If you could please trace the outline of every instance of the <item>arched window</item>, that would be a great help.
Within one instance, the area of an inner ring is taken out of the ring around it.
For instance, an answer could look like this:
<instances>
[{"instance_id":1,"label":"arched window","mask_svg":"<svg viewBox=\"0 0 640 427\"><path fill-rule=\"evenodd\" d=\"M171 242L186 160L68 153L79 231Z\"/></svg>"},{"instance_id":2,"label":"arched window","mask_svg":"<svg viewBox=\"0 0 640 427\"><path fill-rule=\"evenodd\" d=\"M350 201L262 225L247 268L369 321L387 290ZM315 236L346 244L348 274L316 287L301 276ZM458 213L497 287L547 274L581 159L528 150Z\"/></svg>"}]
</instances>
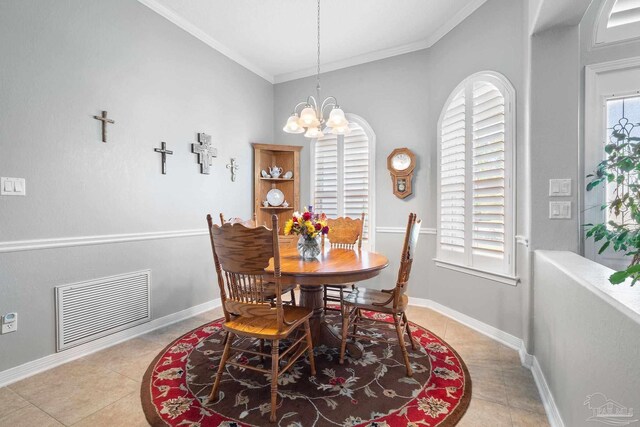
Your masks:
<instances>
[{"instance_id":1,"label":"arched window","mask_svg":"<svg viewBox=\"0 0 640 427\"><path fill-rule=\"evenodd\" d=\"M352 114L347 114L351 131L349 135L334 135L325 131L325 137L312 141L311 154L311 198L314 210L325 213L330 217L345 217L359 218L364 211L365 219L363 238L365 243L372 248L374 243L375 231L374 187L375 179L375 134L366 121L360 117Z\"/></svg>"},{"instance_id":2,"label":"arched window","mask_svg":"<svg viewBox=\"0 0 640 427\"><path fill-rule=\"evenodd\" d=\"M438 127L438 262L512 277L514 273L513 249L514 245L514 198L512 182L514 177L515 125L515 91L504 76L491 72L484 72L469 77L454 90L443 109Z\"/></svg>"},{"instance_id":3,"label":"arched window","mask_svg":"<svg viewBox=\"0 0 640 427\"><path fill-rule=\"evenodd\" d=\"M640 38L640 0L606 0L603 4L596 24L595 35L595 46Z\"/></svg>"}]
</instances>

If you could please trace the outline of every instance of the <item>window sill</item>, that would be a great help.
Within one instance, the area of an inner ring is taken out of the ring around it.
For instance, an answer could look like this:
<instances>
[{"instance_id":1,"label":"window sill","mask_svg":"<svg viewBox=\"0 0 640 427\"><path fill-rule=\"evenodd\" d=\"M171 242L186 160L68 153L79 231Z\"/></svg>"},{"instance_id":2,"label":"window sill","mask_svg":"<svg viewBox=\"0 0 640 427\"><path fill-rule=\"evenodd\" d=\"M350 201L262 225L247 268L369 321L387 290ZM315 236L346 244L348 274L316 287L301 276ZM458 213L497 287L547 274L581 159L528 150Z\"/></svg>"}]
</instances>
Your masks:
<instances>
[{"instance_id":1,"label":"window sill","mask_svg":"<svg viewBox=\"0 0 640 427\"><path fill-rule=\"evenodd\" d=\"M520 281L519 277L481 270L473 267L465 266L450 262L437 259L433 259L437 267L443 268L490 280L512 286L517 286Z\"/></svg>"}]
</instances>

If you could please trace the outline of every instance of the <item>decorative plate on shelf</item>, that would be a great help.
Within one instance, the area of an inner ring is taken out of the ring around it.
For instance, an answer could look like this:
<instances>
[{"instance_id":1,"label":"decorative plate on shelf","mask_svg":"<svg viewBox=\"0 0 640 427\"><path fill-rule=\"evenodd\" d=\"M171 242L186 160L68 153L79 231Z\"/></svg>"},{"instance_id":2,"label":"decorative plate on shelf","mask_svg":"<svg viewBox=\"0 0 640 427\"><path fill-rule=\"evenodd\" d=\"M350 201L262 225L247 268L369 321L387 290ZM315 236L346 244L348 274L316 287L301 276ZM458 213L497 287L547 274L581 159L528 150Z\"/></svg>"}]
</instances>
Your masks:
<instances>
[{"instance_id":1,"label":"decorative plate on shelf","mask_svg":"<svg viewBox=\"0 0 640 427\"><path fill-rule=\"evenodd\" d=\"M278 189L271 189L267 194L266 198L270 205L276 207L282 205L285 199L284 195L282 191Z\"/></svg>"},{"instance_id":2,"label":"decorative plate on shelf","mask_svg":"<svg viewBox=\"0 0 640 427\"><path fill-rule=\"evenodd\" d=\"M291 179L293 177L293 173L291 171L289 171L287 172L283 175L284 180L285 179Z\"/></svg>"}]
</instances>

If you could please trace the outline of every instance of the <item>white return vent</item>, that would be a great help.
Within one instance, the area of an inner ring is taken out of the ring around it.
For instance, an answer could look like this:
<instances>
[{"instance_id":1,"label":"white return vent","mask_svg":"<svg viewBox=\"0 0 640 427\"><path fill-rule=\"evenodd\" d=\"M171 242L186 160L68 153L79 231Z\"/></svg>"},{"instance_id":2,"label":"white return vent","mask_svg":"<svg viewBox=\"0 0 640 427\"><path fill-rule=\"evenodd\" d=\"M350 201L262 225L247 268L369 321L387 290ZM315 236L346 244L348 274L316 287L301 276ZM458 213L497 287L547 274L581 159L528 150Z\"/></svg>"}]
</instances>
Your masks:
<instances>
[{"instance_id":1,"label":"white return vent","mask_svg":"<svg viewBox=\"0 0 640 427\"><path fill-rule=\"evenodd\" d=\"M63 286L56 287L57 351L61 351L71 347L79 345L150 320L150 270L146 270L127 274L109 277Z\"/></svg>"}]
</instances>

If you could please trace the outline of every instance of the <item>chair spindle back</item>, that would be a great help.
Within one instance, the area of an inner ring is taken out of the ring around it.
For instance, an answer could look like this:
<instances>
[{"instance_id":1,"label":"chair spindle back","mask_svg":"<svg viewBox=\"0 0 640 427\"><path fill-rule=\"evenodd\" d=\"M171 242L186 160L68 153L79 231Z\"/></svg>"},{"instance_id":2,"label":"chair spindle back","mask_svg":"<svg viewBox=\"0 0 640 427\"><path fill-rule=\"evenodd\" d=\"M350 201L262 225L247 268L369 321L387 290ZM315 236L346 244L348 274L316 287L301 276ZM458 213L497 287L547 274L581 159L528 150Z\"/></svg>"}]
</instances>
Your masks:
<instances>
[{"instance_id":1,"label":"chair spindle back","mask_svg":"<svg viewBox=\"0 0 640 427\"><path fill-rule=\"evenodd\" d=\"M410 276L412 264L421 226L421 220L418 220L416 213L410 213L408 221L398 274L398 277L395 290L394 308L398 308L401 304L402 296L406 293Z\"/></svg>"},{"instance_id":2,"label":"chair spindle back","mask_svg":"<svg viewBox=\"0 0 640 427\"><path fill-rule=\"evenodd\" d=\"M234 224L227 222L220 226L212 224L211 216L207 217L210 227L211 242L216 270L225 316L228 321L228 312L243 317L277 318L278 325L282 326L283 314L281 292L279 244L277 232L278 226L277 215L273 215L272 220L273 229L269 229L263 226L259 227L249 227L241 223ZM275 305L265 300L265 285L272 282L275 286ZM274 258L274 275L265 275L265 269L269 266L270 258Z\"/></svg>"}]
</instances>

